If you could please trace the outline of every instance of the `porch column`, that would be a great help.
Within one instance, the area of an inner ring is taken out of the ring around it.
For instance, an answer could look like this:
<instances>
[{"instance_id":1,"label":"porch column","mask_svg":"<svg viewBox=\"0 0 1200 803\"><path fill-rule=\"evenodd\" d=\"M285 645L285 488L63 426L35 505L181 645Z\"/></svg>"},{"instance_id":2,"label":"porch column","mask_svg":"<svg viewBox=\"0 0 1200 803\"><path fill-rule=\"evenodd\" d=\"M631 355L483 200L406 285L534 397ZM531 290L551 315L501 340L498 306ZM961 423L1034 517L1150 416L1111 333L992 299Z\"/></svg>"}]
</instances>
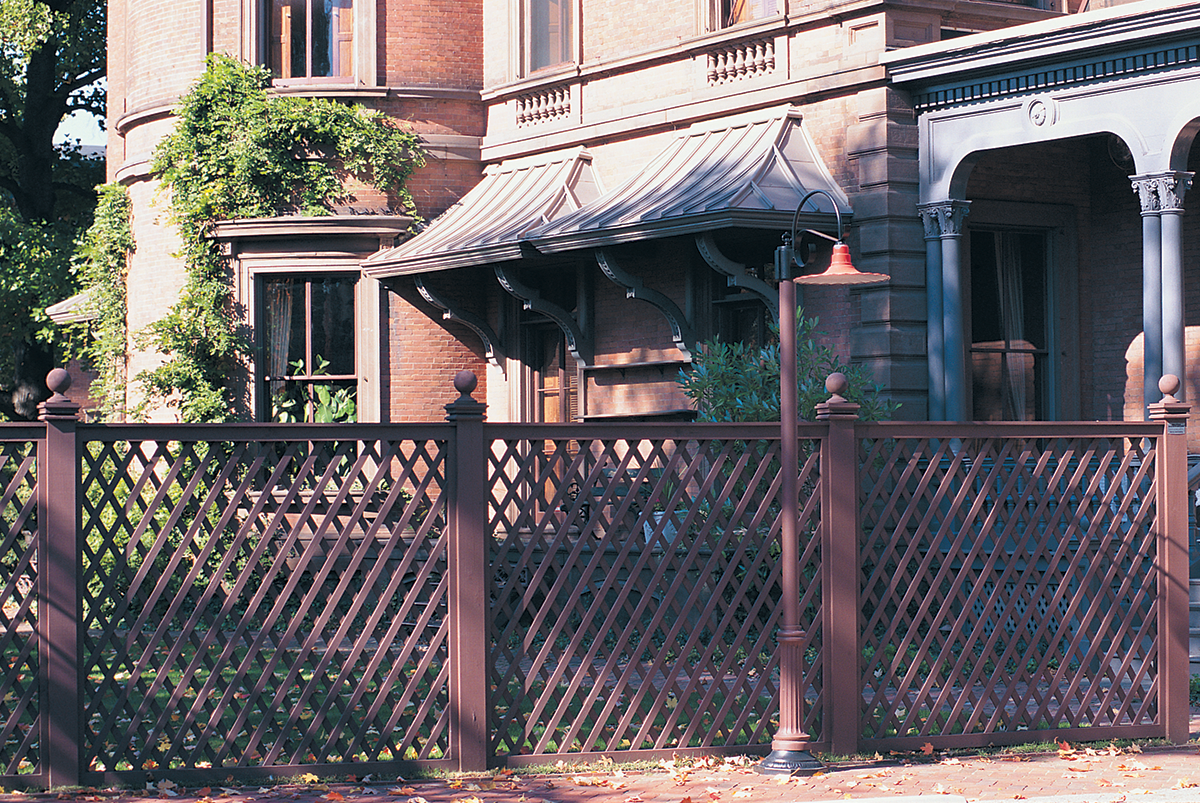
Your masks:
<instances>
[{"instance_id":1,"label":"porch column","mask_svg":"<svg viewBox=\"0 0 1200 803\"><path fill-rule=\"evenodd\" d=\"M1182 379L1182 387L1186 387L1186 347L1183 302L1183 277L1181 227L1183 197L1191 183L1192 173L1168 172L1136 176L1131 179L1133 190L1138 194L1143 222L1143 408L1157 398L1158 378L1165 374L1174 374Z\"/></svg>"},{"instance_id":2,"label":"porch column","mask_svg":"<svg viewBox=\"0 0 1200 803\"><path fill-rule=\"evenodd\" d=\"M967 387L967 356L963 292L961 243L964 223L969 211L970 201L947 200L920 206L923 219L927 221L927 281L930 287L940 287L941 323L941 347L938 351L941 359L941 407L936 411L943 420L962 421L969 417L966 407ZM937 360L932 349L936 345L931 341L931 379ZM940 248L934 248L932 236L940 238ZM935 220L937 230L935 235L931 230ZM932 406L930 419L935 418ZM930 397L938 386L936 381ZM933 310L927 306L927 310L931 315ZM937 327L930 325L931 333Z\"/></svg>"},{"instance_id":3,"label":"porch column","mask_svg":"<svg viewBox=\"0 0 1200 803\"><path fill-rule=\"evenodd\" d=\"M1168 173L1159 176L1158 191L1161 219L1162 309L1163 341L1162 347L1163 375L1170 374L1180 378L1180 387L1175 396L1179 402L1186 400L1186 346L1182 246L1182 230L1183 198L1192 181L1192 173Z\"/></svg>"},{"instance_id":4,"label":"porch column","mask_svg":"<svg viewBox=\"0 0 1200 803\"><path fill-rule=\"evenodd\" d=\"M922 204L917 207L923 224L926 247L926 266L925 277L927 317L928 418L932 421L945 420L945 386L943 353L944 347L943 327L941 236L940 218L936 210L938 204Z\"/></svg>"}]
</instances>

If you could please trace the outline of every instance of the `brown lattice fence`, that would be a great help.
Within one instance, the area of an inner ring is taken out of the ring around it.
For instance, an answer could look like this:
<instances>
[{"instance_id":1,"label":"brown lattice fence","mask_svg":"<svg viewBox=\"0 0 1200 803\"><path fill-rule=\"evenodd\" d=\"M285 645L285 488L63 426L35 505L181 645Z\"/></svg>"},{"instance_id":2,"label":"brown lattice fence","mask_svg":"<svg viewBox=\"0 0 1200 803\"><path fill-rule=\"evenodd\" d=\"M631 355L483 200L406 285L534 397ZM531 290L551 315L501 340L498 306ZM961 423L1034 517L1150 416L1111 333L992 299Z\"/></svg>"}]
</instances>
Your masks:
<instances>
[{"instance_id":1,"label":"brown lattice fence","mask_svg":"<svg viewBox=\"0 0 1200 803\"><path fill-rule=\"evenodd\" d=\"M803 698L801 725L812 749L839 752L1012 742L1033 738L1187 737L1187 493L1185 436L1177 423L1004 425L864 424L845 418L801 426L798 514L802 675L781 677L778 638L785 580L780 564L780 437L777 425L485 425L482 406L464 397L450 406L450 423L406 426L339 425L107 426L77 424L69 403L50 403L44 425L0 428L0 639L6 666L0 703L3 772L8 786L144 782L148 774L184 782L297 773L396 775L418 766L452 769L574 758L767 751L785 700Z\"/></svg>"}]
</instances>

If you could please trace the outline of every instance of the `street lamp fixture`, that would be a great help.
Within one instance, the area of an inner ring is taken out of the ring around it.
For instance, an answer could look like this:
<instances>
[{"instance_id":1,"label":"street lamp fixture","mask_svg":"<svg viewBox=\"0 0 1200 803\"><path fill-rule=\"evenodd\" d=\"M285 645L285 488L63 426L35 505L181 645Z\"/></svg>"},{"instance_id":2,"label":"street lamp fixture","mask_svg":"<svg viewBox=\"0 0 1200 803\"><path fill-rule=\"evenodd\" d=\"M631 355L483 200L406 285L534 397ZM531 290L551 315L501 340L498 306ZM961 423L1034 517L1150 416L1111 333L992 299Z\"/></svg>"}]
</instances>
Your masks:
<instances>
[{"instance_id":1,"label":"street lamp fixture","mask_svg":"<svg viewBox=\"0 0 1200 803\"><path fill-rule=\"evenodd\" d=\"M799 471L796 320L797 313L796 284L835 285L860 285L887 282L887 275L860 272L851 264L848 247L842 242L843 230L836 199L825 190L813 190L804 196L794 214L790 240L777 250L776 263L779 278L781 383L780 392L781 428L781 544L783 609L777 638L780 655L780 708L779 727L772 741L772 752L755 767L758 773L777 775L813 775L825 766L804 748L811 738L803 729L803 713L805 688L803 659L805 634L802 626L801 611L798 477ZM793 249L800 212L805 203L815 194L824 194L832 203L837 219L837 239L808 228L803 232L835 241L831 264L823 273L792 278L792 267L804 267L795 260Z\"/></svg>"}]
</instances>

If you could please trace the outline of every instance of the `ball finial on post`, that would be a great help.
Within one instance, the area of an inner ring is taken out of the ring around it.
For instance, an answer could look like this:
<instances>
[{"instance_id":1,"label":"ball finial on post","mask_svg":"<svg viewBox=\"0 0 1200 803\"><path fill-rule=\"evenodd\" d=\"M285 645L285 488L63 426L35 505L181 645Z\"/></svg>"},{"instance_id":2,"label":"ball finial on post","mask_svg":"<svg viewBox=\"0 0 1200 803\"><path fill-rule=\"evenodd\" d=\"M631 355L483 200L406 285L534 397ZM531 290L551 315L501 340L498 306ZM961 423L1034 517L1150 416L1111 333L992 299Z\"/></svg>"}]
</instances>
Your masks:
<instances>
[{"instance_id":1,"label":"ball finial on post","mask_svg":"<svg viewBox=\"0 0 1200 803\"><path fill-rule=\"evenodd\" d=\"M453 382L455 389L459 392L460 396L469 398L476 388L478 384L478 380L476 376L472 371L464 369L457 372L454 377Z\"/></svg>"},{"instance_id":2,"label":"ball finial on post","mask_svg":"<svg viewBox=\"0 0 1200 803\"><path fill-rule=\"evenodd\" d=\"M1158 388L1164 395L1163 401L1176 401L1175 395L1181 387L1181 381L1175 374L1167 374L1162 376L1158 382Z\"/></svg>"},{"instance_id":3,"label":"ball finial on post","mask_svg":"<svg viewBox=\"0 0 1200 803\"><path fill-rule=\"evenodd\" d=\"M848 389L849 385L848 378L842 372L833 372L828 377L825 383L826 390L831 394L834 400L844 400L844 395Z\"/></svg>"},{"instance_id":4,"label":"ball finial on post","mask_svg":"<svg viewBox=\"0 0 1200 803\"><path fill-rule=\"evenodd\" d=\"M72 380L69 372L62 368L55 368L48 373L46 379L46 384L49 390L51 390L55 397L60 397L65 398L65 394L72 384Z\"/></svg>"}]
</instances>

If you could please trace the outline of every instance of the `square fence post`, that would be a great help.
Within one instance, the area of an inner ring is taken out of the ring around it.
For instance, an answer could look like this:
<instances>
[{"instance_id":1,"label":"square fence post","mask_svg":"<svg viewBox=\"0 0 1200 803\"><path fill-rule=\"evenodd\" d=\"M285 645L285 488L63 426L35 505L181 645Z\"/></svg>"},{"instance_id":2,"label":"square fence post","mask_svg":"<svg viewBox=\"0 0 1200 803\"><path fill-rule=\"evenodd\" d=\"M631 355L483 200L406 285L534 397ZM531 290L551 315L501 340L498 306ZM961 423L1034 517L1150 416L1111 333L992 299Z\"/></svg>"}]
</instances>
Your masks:
<instances>
[{"instance_id":1,"label":"square fence post","mask_svg":"<svg viewBox=\"0 0 1200 803\"><path fill-rule=\"evenodd\" d=\"M860 580L859 561L860 524L858 482L858 443L855 430L859 406L842 398L848 386L845 375L834 373L825 384L832 398L817 406L817 419L830 425L821 448L821 522L823 581L823 637L826 730L832 753L844 755L856 754L861 727L862 691L859 601Z\"/></svg>"},{"instance_id":2,"label":"square fence post","mask_svg":"<svg viewBox=\"0 0 1200 803\"><path fill-rule=\"evenodd\" d=\"M39 445L37 484L39 519L37 549L38 612L37 616L42 728L40 751L43 772L48 787L78 786L81 780L81 735L80 646L79 620L81 612L79 529L80 514L78 495L80 457L77 451L76 426L79 406L63 395L72 382L64 369L55 369L46 377L53 396L39 406L39 420L45 423L45 438Z\"/></svg>"},{"instance_id":3,"label":"square fence post","mask_svg":"<svg viewBox=\"0 0 1200 803\"><path fill-rule=\"evenodd\" d=\"M1157 547L1159 562L1159 609L1162 688L1163 701L1160 709L1164 720L1164 737L1174 743L1185 743L1189 738L1189 607L1188 506L1190 502L1187 477L1187 423L1190 406L1172 396L1180 387L1179 378L1167 374L1159 382L1159 390L1165 394L1160 402L1148 406L1150 419L1165 423L1158 450L1156 475L1157 495Z\"/></svg>"},{"instance_id":4,"label":"square fence post","mask_svg":"<svg viewBox=\"0 0 1200 803\"><path fill-rule=\"evenodd\" d=\"M448 548L449 638L451 730L451 758L457 762L459 771L478 771L487 769L490 737L489 688L488 542L486 491L487 459L483 423L487 406L470 397L477 384L475 374L464 370L455 375L454 386L461 396L446 407L448 420L455 425L455 435L448 457L447 481L449 538Z\"/></svg>"}]
</instances>

